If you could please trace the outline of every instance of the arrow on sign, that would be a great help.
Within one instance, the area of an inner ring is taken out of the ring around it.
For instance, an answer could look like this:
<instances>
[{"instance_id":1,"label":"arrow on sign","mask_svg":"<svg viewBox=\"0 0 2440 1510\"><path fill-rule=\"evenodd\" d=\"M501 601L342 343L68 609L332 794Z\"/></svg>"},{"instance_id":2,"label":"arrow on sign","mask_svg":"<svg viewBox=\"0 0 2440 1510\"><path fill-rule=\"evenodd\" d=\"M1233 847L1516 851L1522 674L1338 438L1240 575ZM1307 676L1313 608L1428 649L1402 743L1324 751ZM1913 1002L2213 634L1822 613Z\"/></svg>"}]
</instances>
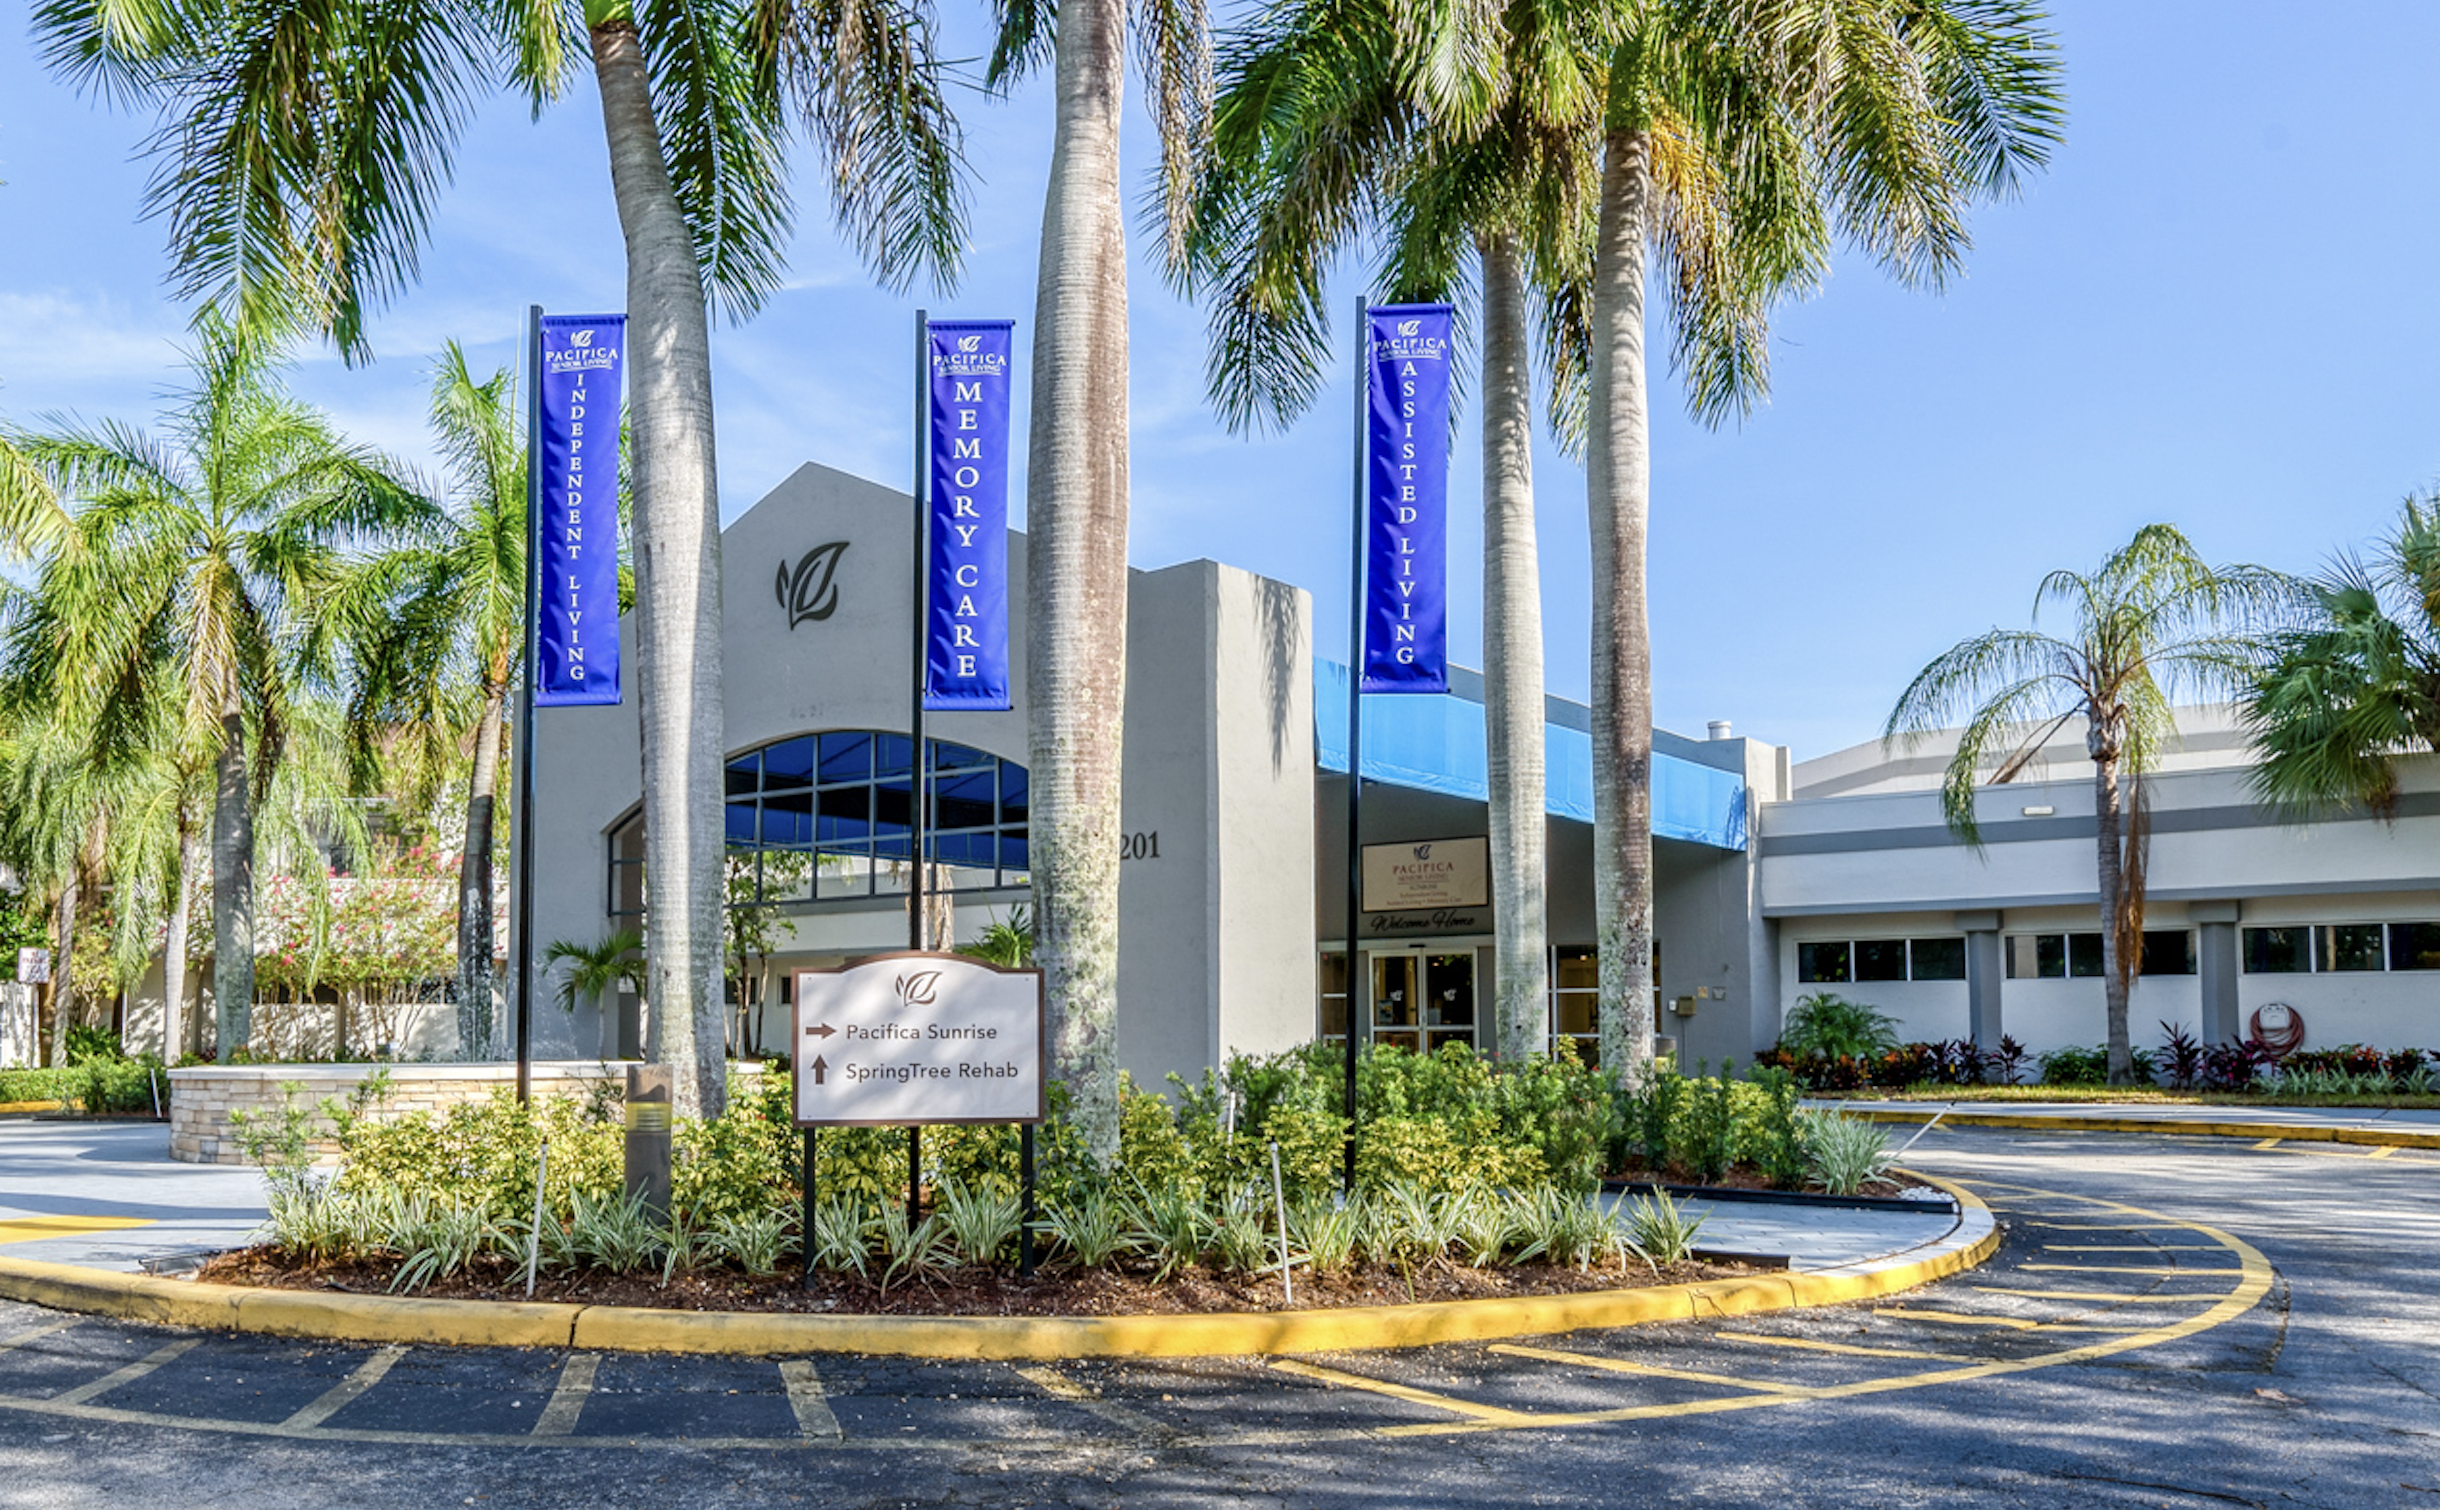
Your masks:
<instances>
[{"instance_id":1,"label":"arrow on sign","mask_svg":"<svg viewBox=\"0 0 2440 1510\"><path fill-rule=\"evenodd\" d=\"M837 1030L826 1023L822 1023L806 1029L806 1036L813 1036L821 1038L826 1038L833 1035Z\"/></svg>"},{"instance_id":2,"label":"arrow on sign","mask_svg":"<svg viewBox=\"0 0 2440 1510\"><path fill-rule=\"evenodd\" d=\"M818 1086L825 1082L826 1062L822 1057L818 1056L811 1062L814 1084Z\"/></svg>"}]
</instances>

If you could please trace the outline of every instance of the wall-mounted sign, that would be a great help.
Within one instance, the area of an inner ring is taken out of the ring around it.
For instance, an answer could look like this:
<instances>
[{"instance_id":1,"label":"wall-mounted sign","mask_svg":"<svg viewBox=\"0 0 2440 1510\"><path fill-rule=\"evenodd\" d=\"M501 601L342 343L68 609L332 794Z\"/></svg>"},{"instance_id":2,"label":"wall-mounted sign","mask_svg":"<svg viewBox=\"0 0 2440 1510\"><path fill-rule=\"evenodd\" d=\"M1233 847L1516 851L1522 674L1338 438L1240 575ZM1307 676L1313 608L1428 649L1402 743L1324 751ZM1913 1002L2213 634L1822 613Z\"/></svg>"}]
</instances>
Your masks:
<instances>
[{"instance_id":1,"label":"wall-mounted sign","mask_svg":"<svg viewBox=\"0 0 2440 1510\"><path fill-rule=\"evenodd\" d=\"M796 972L792 1032L796 1120L802 1126L1039 1122L1046 1119L1042 975L1038 970L1007 970L953 953L903 952L866 958L842 969Z\"/></svg>"},{"instance_id":2,"label":"wall-mounted sign","mask_svg":"<svg viewBox=\"0 0 2440 1510\"><path fill-rule=\"evenodd\" d=\"M1370 914L1489 906L1488 838L1478 836L1363 846L1361 909Z\"/></svg>"},{"instance_id":3,"label":"wall-mounted sign","mask_svg":"<svg viewBox=\"0 0 2440 1510\"><path fill-rule=\"evenodd\" d=\"M47 983L50 978L51 952L47 948L28 946L20 948L17 959L17 980L30 985Z\"/></svg>"}]
</instances>

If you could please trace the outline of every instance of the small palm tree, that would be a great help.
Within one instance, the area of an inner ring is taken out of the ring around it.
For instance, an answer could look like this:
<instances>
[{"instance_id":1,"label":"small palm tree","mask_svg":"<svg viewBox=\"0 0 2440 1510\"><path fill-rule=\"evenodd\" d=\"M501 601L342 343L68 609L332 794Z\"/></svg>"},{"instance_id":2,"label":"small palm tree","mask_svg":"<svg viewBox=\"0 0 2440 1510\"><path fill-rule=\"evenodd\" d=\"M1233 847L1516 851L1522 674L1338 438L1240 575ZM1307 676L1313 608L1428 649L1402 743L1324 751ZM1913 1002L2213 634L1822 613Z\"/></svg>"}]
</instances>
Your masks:
<instances>
[{"instance_id":1,"label":"small palm tree","mask_svg":"<svg viewBox=\"0 0 2440 1510\"><path fill-rule=\"evenodd\" d=\"M1006 919L994 917L975 941L956 950L960 954L1011 969L1031 966L1034 955L1034 934L1030 917L1024 905L1017 905Z\"/></svg>"},{"instance_id":2,"label":"small palm tree","mask_svg":"<svg viewBox=\"0 0 2440 1510\"><path fill-rule=\"evenodd\" d=\"M605 994L616 988L644 991L644 937L633 927L620 927L591 945L569 940L554 941L544 951L544 968L567 965L557 996L561 1008L572 1013L583 1004L594 1004L601 1012L599 1047L602 1059L615 1057L618 1045L615 1021L602 1002Z\"/></svg>"},{"instance_id":3,"label":"small palm tree","mask_svg":"<svg viewBox=\"0 0 2440 1510\"><path fill-rule=\"evenodd\" d=\"M2405 499L2397 523L2369 563L2351 555L2300 588L2299 620L2266 638L2264 664L2244 692L2241 710L2262 757L2252 772L2258 792L2275 805L2294 814L2327 804L2357 804L2383 815L2393 810L2398 790L2396 762L2401 755L2440 749L2440 494Z\"/></svg>"},{"instance_id":4,"label":"small palm tree","mask_svg":"<svg viewBox=\"0 0 2440 1510\"><path fill-rule=\"evenodd\" d=\"M2257 567L2208 565L2172 525L2148 524L2090 575L2057 570L2042 580L2033 609L2060 604L2074 621L2064 636L1998 628L1951 647L1916 676L1888 718L1883 743L1911 747L1938 730L1963 724L1940 791L1944 819L1957 838L1979 850L1983 844L1975 804L1978 785L2006 783L2023 773L2052 735L2081 719L2094 770L2097 857L2111 1084L2133 1083L2127 1000L2140 963L2149 821L2145 777L2176 735L2172 706L2179 694L2223 694L2243 687L2255 647L2242 631L2277 614L2289 591L2285 578Z\"/></svg>"}]
</instances>

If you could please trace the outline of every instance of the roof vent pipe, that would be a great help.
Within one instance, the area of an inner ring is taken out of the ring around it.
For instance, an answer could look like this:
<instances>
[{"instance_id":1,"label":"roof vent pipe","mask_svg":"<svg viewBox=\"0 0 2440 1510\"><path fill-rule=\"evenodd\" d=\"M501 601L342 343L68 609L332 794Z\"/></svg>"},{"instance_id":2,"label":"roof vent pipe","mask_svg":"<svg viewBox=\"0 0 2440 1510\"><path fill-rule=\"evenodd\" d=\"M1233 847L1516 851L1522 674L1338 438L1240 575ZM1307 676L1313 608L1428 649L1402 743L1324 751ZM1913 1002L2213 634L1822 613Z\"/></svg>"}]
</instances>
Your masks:
<instances>
[{"instance_id":1,"label":"roof vent pipe","mask_svg":"<svg viewBox=\"0 0 2440 1510\"><path fill-rule=\"evenodd\" d=\"M1707 723L1707 738L1712 741L1725 741L1732 738L1732 725L1730 720L1712 720Z\"/></svg>"}]
</instances>

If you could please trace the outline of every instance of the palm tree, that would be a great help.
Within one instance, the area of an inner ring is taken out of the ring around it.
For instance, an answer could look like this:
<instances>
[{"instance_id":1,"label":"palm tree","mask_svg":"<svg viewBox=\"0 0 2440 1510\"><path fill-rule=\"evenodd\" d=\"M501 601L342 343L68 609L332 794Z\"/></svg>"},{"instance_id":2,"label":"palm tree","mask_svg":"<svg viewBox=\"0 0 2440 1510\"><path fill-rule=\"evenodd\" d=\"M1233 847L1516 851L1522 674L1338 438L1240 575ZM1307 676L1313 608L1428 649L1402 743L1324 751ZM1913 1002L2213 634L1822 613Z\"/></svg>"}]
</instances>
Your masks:
<instances>
[{"instance_id":1,"label":"palm tree","mask_svg":"<svg viewBox=\"0 0 2440 1510\"><path fill-rule=\"evenodd\" d=\"M1129 15L1126 0L996 0L1001 26L987 81L999 88L1046 60L1055 61L1052 153L1039 255L1027 485L1029 762L1033 781L1029 852L1035 920L1057 1068L1071 1095L1071 1114L1094 1160L1108 1167L1118 1152L1117 934L1128 539L1128 341L1126 260L1120 143ZM1135 25L1160 132L1173 247L1183 232L1184 189L1206 125L1211 57L1202 0L1162 0L1139 11Z\"/></svg>"},{"instance_id":2,"label":"palm tree","mask_svg":"<svg viewBox=\"0 0 2440 1510\"><path fill-rule=\"evenodd\" d=\"M502 758L506 710L523 662L526 535L526 477L514 373L502 368L478 383L453 342L437 363L429 418L448 468L453 503L435 538L375 564L372 590L389 600L370 639L356 651L348 722L360 779L379 789L427 792L464 769L467 795L457 906L457 1014L461 1051L471 1058L488 1054L493 1041L493 865L496 793ZM470 744L471 766L460 763Z\"/></svg>"},{"instance_id":3,"label":"palm tree","mask_svg":"<svg viewBox=\"0 0 2440 1510\"><path fill-rule=\"evenodd\" d=\"M2057 61L2034 0L1667 0L1598 11L1587 43L1606 64L1598 216L1589 305L1586 469L1594 583L1591 703L1595 786L1595 878L1602 1062L1628 1074L1649 1057L1653 981L1650 640L1645 586L1651 468L1646 330L1651 274L1671 293L1676 358L1694 415L1708 424L1748 407L1767 390L1768 312L1781 295L1810 288L1824 267L1833 224L1901 281L1937 288L1969 245L1963 216L1973 199L2012 193L2022 171L2045 163L2060 120Z\"/></svg>"},{"instance_id":4,"label":"palm tree","mask_svg":"<svg viewBox=\"0 0 2440 1510\"><path fill-rule=\"evenodd\" d=\"M1922 670L1900 698L1885 727L1884 742L1912 746L1935 731L1963 724L1940 791L1945 822L1958 838L1979 851L1982 844L1975 804L1977 786L2014 780L2055 733L2080 718L2094 769L2097 864L2111 1084L2132 1084L2127 998L2140 963L2149 821L2145 777L2175 737L2173 701L2180 692L2224 692L2242 686L2254 645L2232 628L2276 613L2288 590L2285 579L2256 567L2211 567L2174 526L2147 525L2089 576L2061 569L2046 576L2036 594L2034 618L2048 602L2062 605L2074 618L2066 636L1998 628L1955 645Z\"/></svg>"},{"instance_id":5,"label":"palm tree","mask_svg":"<svg viewBox=\"0 0 2440 1510\"><path fill-rule=\"evenodd\" d=\"M257 798L280 768L296 702L329 649L332 627L323 613L344 576L343 546L423 523L429 512L372 454L343 441L324 418L281 391L278 359L259 341L209 313L199 321L188 387L157 438L113 422L14 434L12 443L60 496L81 499L72 541L45 564L8 646L16 703L38 698L74 727L162 736L182 764L209 765L214 785L211 831L219 1055L224 1059L248 1038L253 969L252 894Z\"/></svg>"},{"instance_id":6,"label":"palm tree","mask_svg":"<svg viewBox=\"0 0 2440 1510\"><path fill-rule=\"evenodd\" d=\"M2440 494L2406 498L2395 527L2369 563L2350 555L2300 588L2301 619L2266 637L2262 667L2245 686L2240 709L2262 756L2252 773L2257 790L2274 805L2296 815L2328 804L2354 804L2384 815L2394 811L2398 790L2396 762L2401 755L2440 748Z\"/></svg>"},{"instance_id":7,"label":"palm tree","mask_svg":"<svg viewBox=\"0 0 2440 1510\"><path fill-rule=\"evenodd\" d=\"M581 1004L592 1003L600 1007L605 993L622 986L640 993L645 989L644 937L632 927L621 927L591 946L570 940L556 940L544 951L544 969L564 963L568 966L557 997L562 1009L572 1013ZM600 1058L607 1060L617 1055L617 1028L608 1008L601 1007L599 1037Z\"/></svg>"},{"instance_id":8,"label":"palm tree","mask_svg":"<svg viewBox=\"0 0 2440 1510\"><path fill-rule=\"evenodd\" d=\"M1459 298L1479 275L1483 456L1486 730L1496 970L1493 1017L1499 1054L1521 1059L1549 1042L1541 629L1531 461L1530 325L1560 325L1579 304L1593 199L1586 167L1601 96L1572 55L1544 44L1565 25L1536 0L1506 6L1498 45L1478 53L1480 73L1451 83L1441 49L1398 44L1416 19L1392 0L1327 1L1276 9L1225 49L1207 166L1198 185L1182 276L1213 289L1212 394L1233 426L1289 422L1310 405L1332 345L1322 288L1329 261L1369 229L1388 245L1379 285L1395 300ZM1560 398L1562 422L1582 411Z\"/></svg>"},{"instance_id":9,"label":"palm tree","mask_svg":"<svg viewBox=\"0 0 2440 1510\"><path fill-rule=\"evenodd\" d=\"M331 7L302 0L238 0L237 13L179 0L59 0L36 19L51 67L106 93L159 106L151 205L168 219L180 287L221 301L250 328L311 324L358 357L367 313L412 280L430 214L476 92L499 81L521 90L537 112L571 88L581 48L593 67L627 262L642 778L655 901L647 919L654 984L649 1056L686 1067L673 1088L678 1111L716 1113L726 1104L720 991L723 737L718 530L707 298L743 320L777 287L792 214L784 164L790 99L830 163L832 200L851 240L887 281L953 277L963 239L959 134L943 94L928 0L584 0L582 6L482 7L460 0L415 7Z\"/></svg>"}]
</instances>

